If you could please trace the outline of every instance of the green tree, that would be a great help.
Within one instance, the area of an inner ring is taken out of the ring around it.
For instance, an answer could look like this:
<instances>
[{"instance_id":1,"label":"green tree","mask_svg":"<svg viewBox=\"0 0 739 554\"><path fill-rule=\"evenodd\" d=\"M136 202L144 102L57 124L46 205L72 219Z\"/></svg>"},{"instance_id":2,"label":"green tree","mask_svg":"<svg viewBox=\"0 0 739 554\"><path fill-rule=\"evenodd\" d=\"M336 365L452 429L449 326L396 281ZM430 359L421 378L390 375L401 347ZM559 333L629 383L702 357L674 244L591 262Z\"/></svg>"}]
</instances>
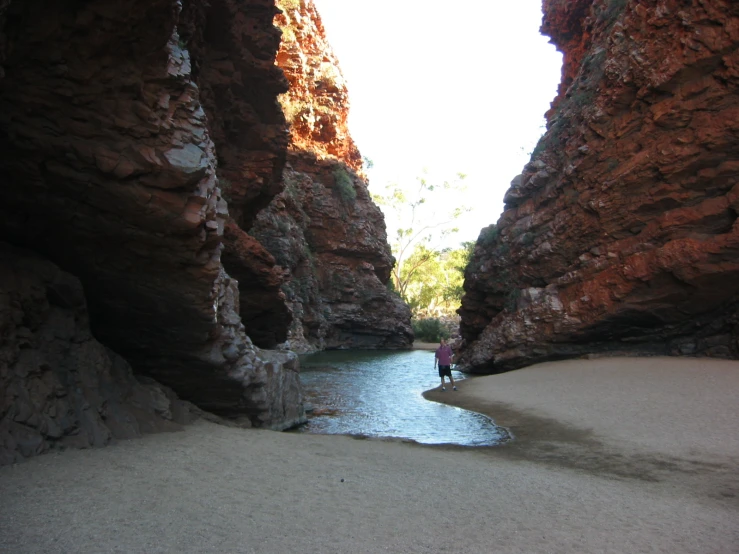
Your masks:
<instances>
[{"instance_id":1,"label":"green tree","mask_svg":"<svg viewBox=\"0 0 739 554\"><path fill-rule=\"evenodd\" d=\"M464 190L463 182L466 176L460 172L453 180L434 185L425 176L417 177L415 186L409 191L397 184L387 185L384 195L372 195L375 202L381 206L395 231L391 247L396 260L392 276L395 288L403 299L410 305L411 301L408 292L409 285L416 279L422 269L438 258L441 252L440 245L445 239L459 230L454 225L455 221L471 209L461 205L458 194ZM418 301L425 303L431 291L423 292L416 291L416 297L424 298ZM433 273L432 267L428 267L426 273Z\"/></svg>"},{"instance_id":2,"label":"green tree","mask_svg":"<svg viewBox=\"0 0 739 554\"><path fill-rule=\"evenodd\" d=\"M415 318L452 314L459 306L463 292L464 272L475 244L467 241L460 248L454 249L432 250L422 244L417 245L407 258L401 272L401 279L407 283L404 300L408 303Z\"/></svg>"},{"instance_id":3,"label":"green tree","mask_svg":"<svg viewBox=\"0 0 739 554\"><path fill-rule=\"evenodd\" d=\"M430 249L425 244L418 244L408 256L400 269L398 277L405 287L401 296L411 309L412 314L416 317L423 311L428 311L430 307L434 305L444 284L443 270L439 251Z\"/></svg>"}]
</instances>

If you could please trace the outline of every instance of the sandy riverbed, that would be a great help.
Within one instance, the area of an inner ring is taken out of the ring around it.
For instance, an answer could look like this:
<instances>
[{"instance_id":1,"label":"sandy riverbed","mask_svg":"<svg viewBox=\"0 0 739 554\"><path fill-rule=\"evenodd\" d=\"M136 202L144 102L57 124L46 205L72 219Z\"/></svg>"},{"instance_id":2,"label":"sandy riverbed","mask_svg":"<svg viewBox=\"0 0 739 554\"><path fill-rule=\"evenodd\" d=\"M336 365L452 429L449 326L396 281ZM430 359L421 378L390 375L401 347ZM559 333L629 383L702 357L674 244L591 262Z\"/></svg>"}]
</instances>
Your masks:
<instances>
[{"instance_id":1,"label":"sandy riverbed","mask_svg":"<svg viewBox=\"0 0 739 554\"><path fill-rule=\"evenodd\" d=\"M16 466L0 468L0 552L19 553L60 552L244 552L265 553L460 552L543 553L604 552L737 553L739 542L739 363L685 359L611 359L544 364L510 373L461 381L459 393L430 391L427 398L448 401L492 414L500 424L510 426L518 440L502 448L425 447L399 442L241 430L202 421L179 433L154 435L102 449L49 454Z\"/></svg>"}]
</instances>

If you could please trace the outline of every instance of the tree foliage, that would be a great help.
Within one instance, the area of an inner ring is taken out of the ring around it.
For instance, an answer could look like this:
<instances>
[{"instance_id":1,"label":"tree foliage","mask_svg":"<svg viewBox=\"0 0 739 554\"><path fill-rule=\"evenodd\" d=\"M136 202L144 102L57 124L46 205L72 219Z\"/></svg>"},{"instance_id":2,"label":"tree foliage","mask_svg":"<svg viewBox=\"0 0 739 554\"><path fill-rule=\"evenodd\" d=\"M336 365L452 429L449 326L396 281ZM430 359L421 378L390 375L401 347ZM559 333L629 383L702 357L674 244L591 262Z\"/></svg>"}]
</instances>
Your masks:
<instances>
[{"instance_id":1,"label":"tree foliage","mask_svg":"<svg viewBox=\"0 0 739 554\"><path fill-rule=\"evenodd\" d=\"M427 342L438 342L441 338L448 339L450 336L449 331L441 320L434 318L428 318L426 319L417 319L412 322L413 329L416 340Z\"/></svg>"},{"instance_id":2,"label":"tree foliage","mask_svg":"<svg viewBox=\"0 0 739 554\"><path fill-rule=\"evenodd\" d=\"M425 176L417 177L414 187L409 190L396 184L386 186L385 195L373 195L374 201L383 208L390 228L391 246L396 262L392 275L393 287L409 306L416 317L432 315L451 314L458 307L463 291L462 287L464 271L472 251L474 243L465 243L459 248L443 247L458 230L454 223L471 209L462 205L460 193L464 190L463 183L465 175L459 174L452 180L433 185Z\"/></svg>"},{"instance_id":3,"label":"tree foliage","mask_svg":"<svg viewBox=\"0 0 739 554\"><path fill-rule=\"evenodd\" d=\"M463 292L464 272L475 244L469 241L456 249L433 250L419 244L408 257L401 271L401 278L407 282L404 299L410 307L414 317L427 317L452 314L459 305Z\"/></svg>"}]
</instances>

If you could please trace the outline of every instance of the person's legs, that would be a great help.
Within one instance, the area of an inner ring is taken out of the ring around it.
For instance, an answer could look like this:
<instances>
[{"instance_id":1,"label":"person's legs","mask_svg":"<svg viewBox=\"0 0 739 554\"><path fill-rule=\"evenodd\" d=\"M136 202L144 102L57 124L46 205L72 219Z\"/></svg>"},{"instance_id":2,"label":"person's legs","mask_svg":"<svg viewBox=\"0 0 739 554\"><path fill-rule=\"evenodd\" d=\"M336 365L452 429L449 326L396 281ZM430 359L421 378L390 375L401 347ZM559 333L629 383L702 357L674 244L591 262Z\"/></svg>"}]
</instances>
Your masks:
<instances>
[{"instance_id":1,"label":"person's legs","mask_svg":"<svg viewBox=\"0 0 739 554\"><path fill-rule=\"evenodd\" d=\"M438 370L441 381L441 385L440 386L441 390L445 390L444 388L445 384L444 375L444 370L441 365L440 367L439 365Z\"/></svg>"},{"instance_id":2,"label":"person's legs","mask_svg":"<svg viewBox=\"0 0 739 554\"><path fill-rule=\"evenodd\" d=\"M451 384L453 388L453 390L456 390L456 388L453 377L452 376L451 370L451 366L445 366L445 370L444 374L448 377Z\"/></svg>"}]
</instances>

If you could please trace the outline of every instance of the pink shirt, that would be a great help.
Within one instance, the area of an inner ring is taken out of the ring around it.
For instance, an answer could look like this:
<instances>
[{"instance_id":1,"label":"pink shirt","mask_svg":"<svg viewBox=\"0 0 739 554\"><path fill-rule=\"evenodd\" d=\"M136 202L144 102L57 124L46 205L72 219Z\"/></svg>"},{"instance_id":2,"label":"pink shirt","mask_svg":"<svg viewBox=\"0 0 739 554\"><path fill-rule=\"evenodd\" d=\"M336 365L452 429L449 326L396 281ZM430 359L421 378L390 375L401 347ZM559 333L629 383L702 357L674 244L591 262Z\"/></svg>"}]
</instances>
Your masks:
<instances>
[{"instance_id":1,"label":"pink shirt","mask_svg":"<svg viewBox=\"0 0 739 554\"><path fill-rule=\"evenodd\" d=\"M439 347L436 351L435 356L438 360L438 365L451 365L451 359L453 355L452 348L448 345L444 345Z\"/></svg>"}]
</instances>

